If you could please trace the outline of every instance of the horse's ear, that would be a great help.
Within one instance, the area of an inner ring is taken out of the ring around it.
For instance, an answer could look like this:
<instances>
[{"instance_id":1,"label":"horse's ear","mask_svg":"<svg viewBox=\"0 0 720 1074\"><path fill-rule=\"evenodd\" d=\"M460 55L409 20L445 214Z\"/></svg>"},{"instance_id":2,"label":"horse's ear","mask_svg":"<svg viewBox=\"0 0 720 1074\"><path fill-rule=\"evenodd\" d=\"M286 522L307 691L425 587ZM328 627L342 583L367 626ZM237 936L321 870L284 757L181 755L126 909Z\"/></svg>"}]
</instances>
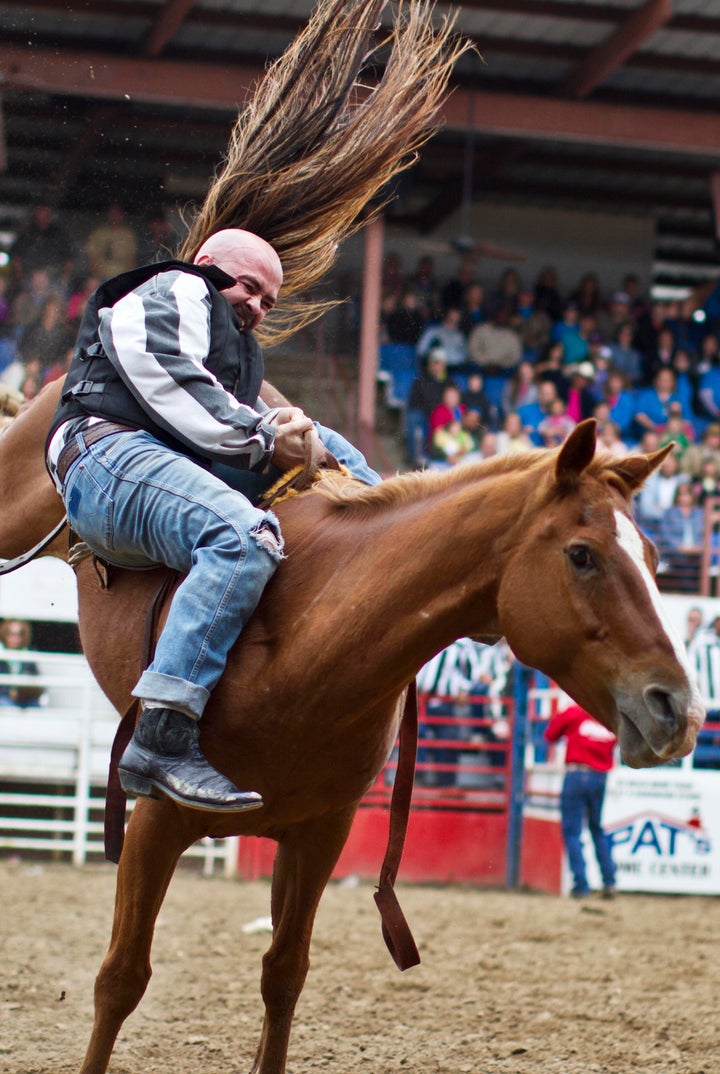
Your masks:
<instances>
[{"instance_id":1,"label":"horse's ear","mask_svg":"<svg viewBox=\"0 0 720 1074\"><path fill-rule=\"evenodd\" d=\"M620 460L616 460L609 464L608 468L617 474L629 487L632 492L640 488L650 475L675 448L675 442L671 442L662 448L648 455L641 455L629 456Z\"/></svg>"},{"instance_id":2,"label":"horse's ear","mask_svg":"<svg viewBox=\"0 0 720 1074\"><path fill-rule=\"evenodd\" d=\"M585 470L592 460L595 454L596 444L596 420L592 418L579 423L569 435L563 444L559 454L556 466L556 479L559 484L565 484L575 479Z\"/></svg>"}]
</instances>

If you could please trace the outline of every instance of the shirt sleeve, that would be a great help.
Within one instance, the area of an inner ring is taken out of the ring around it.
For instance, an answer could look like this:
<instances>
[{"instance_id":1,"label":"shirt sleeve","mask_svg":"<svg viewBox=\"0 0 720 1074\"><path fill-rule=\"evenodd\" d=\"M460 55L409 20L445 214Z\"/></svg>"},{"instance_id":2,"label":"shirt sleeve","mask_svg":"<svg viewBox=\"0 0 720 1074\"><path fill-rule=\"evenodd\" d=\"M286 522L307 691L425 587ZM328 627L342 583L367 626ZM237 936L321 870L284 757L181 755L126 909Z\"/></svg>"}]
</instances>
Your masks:
<instances>
[{"instance_id":1,"label":"shirt sleeve","mask_svg":"<svg viewBox=\"0 0 720 1074\"><path fill-rule=\"evenodd\" d=\"M196 452L216 458L242 469L258 469L271 459L276 430L256 410L237 401L205 366L210 348L210 321L211 299L206 284L200 277L178 272L161 274L100 312L99 337L106 354L130 392L155 423Z\"/></svg>"}]
</instances>

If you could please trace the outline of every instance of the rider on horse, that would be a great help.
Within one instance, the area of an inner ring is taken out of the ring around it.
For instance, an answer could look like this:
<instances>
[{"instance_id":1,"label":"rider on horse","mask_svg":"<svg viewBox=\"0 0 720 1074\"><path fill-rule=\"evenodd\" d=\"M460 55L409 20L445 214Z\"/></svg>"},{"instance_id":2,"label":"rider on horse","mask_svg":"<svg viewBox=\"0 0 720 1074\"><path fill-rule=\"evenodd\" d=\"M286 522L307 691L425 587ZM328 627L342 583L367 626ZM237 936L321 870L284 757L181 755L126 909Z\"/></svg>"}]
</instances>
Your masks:
<instances>
[{"instance_id":1,"label":"rider on horse","mask_svg":"<svg viewBox=\"0 0 720 1074\"><path fill-rule=\"evenodd\" d=\"M185 575L174 596L152 661L132 691L142 704L140 720L119 764L121 784L128 794L155 796L165 794L193 808L232 811L258 809L263 803L257 792L240 790L208 763L199 748L197 723L225 667L228 652L252 614L284 551L277 517L254 506L250 497L259 491L259 473L267 484L305 459L305 434L318 439L361 480L373 484L380 480L360 454L339 435L314 424L298 407L269 408L261 399L263 355L252 333L276 303L283 276L280 260L273 247L251 232L232 228L215 232L201 245L193 263L169 261L134 270L103 283L89 301L47 444L47 463L65 504L70 525L94 553L111 564L142 569L163 564Z\"/></svg>"}]
</instances>

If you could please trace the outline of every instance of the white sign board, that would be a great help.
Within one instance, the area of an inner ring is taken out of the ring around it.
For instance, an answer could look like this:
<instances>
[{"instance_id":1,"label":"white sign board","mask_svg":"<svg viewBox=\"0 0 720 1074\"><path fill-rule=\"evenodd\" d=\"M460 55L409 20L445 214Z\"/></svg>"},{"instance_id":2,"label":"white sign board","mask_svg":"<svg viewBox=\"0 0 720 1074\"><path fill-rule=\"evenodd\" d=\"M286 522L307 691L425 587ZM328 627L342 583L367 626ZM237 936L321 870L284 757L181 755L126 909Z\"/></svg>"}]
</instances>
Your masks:
<instances>
[{"instance_id":1,"label":"white sign board","mask_svg":"<svg viewBox=\"0 0 720 1074\"><path fill-rule=\"evenodd\" d=\"M639 771L618 767L609 774L603 814L603 827L612 842L619 891L698 894L720 894L720 780L716 772L676 768L663 768ZM584 837L585 854L591 886L600 886L591 843L586 833Z\"/></svg>"}]
</instances>

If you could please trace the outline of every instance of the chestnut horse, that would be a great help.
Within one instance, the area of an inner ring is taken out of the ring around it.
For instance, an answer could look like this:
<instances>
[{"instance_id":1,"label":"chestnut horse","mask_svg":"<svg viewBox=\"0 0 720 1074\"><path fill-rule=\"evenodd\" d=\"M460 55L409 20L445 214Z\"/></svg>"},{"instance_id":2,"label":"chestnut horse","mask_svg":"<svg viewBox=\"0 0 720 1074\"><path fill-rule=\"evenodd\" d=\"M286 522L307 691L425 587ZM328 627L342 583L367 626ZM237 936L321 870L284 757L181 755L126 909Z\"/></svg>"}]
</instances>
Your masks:
<instances>
[{"instance_id":1,"label":"chestnut horse","mask_svg":"<svg viewBox=\"0 0 720 1074\"><path fill-rule=\"evenodd\" d=\"M225 817L183 808L169 800L141 799L132 813L120 862L112 940L95 985L95 1023L82 1074L104 1074L120 1027L144 994L150 975L150 949L155 920L180 854L201 836L258 835L278 842L272 886L273 937L263 963L261 988L266 1012L253 1074L284 1074L294 1008L308 971L308 953L316 908L347 837L360 800L388 758L398 730L400 697L423 663L459 636L505 636L520 660L545 672L618 735L625 761L636 767L662 763L691 751L704 714L684 654L665 617L654 580L655 552L630 519L630 497L667 452L617 459L595 455L595 422L581 423L560 449L503 457L441 473L407 474L371 488L328 474L308 492L278 506L288 553L231 656L201 723L202 751L237 784L261 792L265 807L253 813ZM117 571L108 590L101 590L88 560L78 568L81 636L90 665L107 695L121 711L138 676L143 625L159 574Z\"/></svg>"}]
</instances>

